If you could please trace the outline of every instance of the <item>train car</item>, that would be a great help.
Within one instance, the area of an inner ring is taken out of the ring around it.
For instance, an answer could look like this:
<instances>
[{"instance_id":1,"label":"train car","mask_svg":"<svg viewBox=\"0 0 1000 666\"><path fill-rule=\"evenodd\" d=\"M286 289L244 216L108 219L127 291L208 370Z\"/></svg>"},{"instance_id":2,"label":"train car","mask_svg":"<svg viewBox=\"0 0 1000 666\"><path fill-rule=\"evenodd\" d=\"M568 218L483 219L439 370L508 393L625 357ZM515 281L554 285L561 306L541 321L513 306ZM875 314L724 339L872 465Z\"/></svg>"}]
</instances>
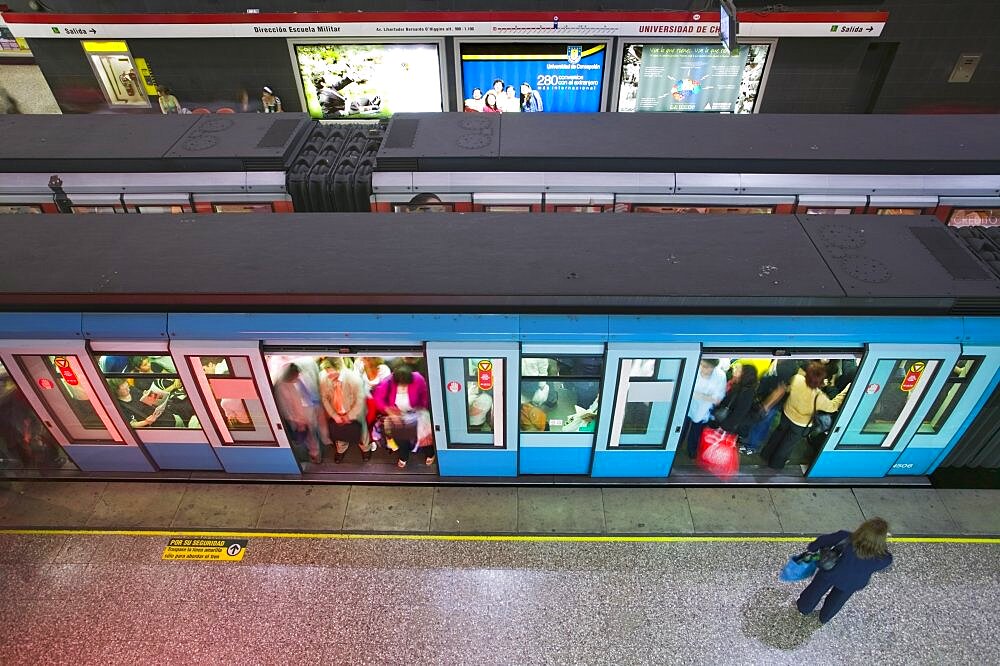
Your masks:
<instances>
[{"instance_id":1,"label":"train car","mask_svg":"<svg viewBox=\"0 0 1000 666\"><path fill-rule=\"evenodd\" d=\"M294 208L286 187L287 173L316 124L302 114L206 115L200 113L166 116L94 115L24 115L0 117L0 133L4 138L0 150L0 213L182 213L291 212Z\"/></svg>"},{"instance_id":2,"label":"train car","mask_svg":"<svg viewBox=\"0 0 1000 666\"><path fill-rule=\"evenodd\" d=\"M625 212L666 214L762 214L773 213L909 215L932 214L954 226L1000 224L1000 120L995 116L754 115L686 114L396 114L378 154L373 186L376 211L408 210L416 194L436 210L518 212Z\"/></svg>"},{"instance_id":3,"label":"train car","mask_svg":"<svg viewBox=\"0 0 1000 666\"><path fill-rule=\"evenodd\" d=\"M738 481L757 483L905 483L932 472L956 444L1000 382L1000 280L955 233L931 216L705 215L664 225L656 216L551 214L384 215L326 215L227 215L92 215L83 223L66 215L11 215L4 219L6 260L0 267L0 354L4 383L0 412L5 462L14 474L235 475L258 474L317 479L393 478L398 481L519 479L538 482L623 478L645 483L719 482L699 466L699 446L717 434L718 405L734 387L768 383L767 400L799 382L803 364L817 387L787 457L742 453ZM746 450L756 450L781 428L783 409L769 402L731 428Z\"/></svg>"},{"instance_id":4,"label":"train car","mask_svg":"<svg viewBox=\"0 0 1000 666\"><path fill-rule=\"evenodd\" d=\"M11 139L0 146L0 211L141 212L466 212L623 212L663 214L828 214L933 215L953 226L1000 225L1000 123L995 116L913 116L658 114L427 114L395 114L387 127L382 123L319 123L296 114L241 114L194 116L5 117L0 127ZM61 191L49 185L53 176L62 181ZM265 136L276 145L259 146Z\"/></svg>"}]
</instances>

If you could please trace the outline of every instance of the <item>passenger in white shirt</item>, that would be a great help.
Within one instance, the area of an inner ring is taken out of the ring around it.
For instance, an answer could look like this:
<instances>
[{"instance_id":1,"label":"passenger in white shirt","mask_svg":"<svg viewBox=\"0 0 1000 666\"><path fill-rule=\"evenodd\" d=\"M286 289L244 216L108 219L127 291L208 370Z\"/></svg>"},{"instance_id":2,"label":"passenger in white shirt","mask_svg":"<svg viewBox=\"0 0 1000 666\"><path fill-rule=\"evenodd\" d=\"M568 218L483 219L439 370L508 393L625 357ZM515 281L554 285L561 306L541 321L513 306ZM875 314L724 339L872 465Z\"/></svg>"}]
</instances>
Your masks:
<instances>
[{"instance_id":1,"label":"passenger in white shirt","mask_svg":"<svg viewBox=\"0 0 1000 666\"><path fill-rule=\"evenodd\" d=\"M685 424L687 432L687 451L691 459L695 458L703 429L711 415L712 408L720 403L726 394L726 375L718 366L720 360L707 358L701 360Z\"/></svg>"}]
</instances>

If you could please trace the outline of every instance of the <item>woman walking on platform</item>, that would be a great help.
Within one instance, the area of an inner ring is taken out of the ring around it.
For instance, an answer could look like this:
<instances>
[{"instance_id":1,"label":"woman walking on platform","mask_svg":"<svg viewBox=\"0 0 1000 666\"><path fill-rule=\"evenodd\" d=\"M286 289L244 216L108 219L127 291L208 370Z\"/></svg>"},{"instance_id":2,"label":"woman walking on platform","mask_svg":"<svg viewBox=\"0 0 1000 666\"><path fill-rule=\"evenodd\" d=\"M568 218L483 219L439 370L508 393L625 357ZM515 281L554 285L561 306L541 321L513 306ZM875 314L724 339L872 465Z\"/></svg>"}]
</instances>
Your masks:
<instances>
[{"instance_id":1,"label":"woman walking on platform","mask_svg":"<svg viewBox=\"0 0 1000 666\"><path fill-rule=\"evenodd\" d=\"M826 599L820 611L820 622L825 623L834 617L853 593L865 587L874 572L887 568L892 562L892 556L887 549L888 525L884 519L876 517L865 521L853 533L843 530L818 537L806 548L810 552L817 552L824 548L840 550L840 555L833 567L828 570L818 569L810 584L804 589L797 601L797 609L804 615L811 613L826 594Z\"/></svg>"}]
</instances>

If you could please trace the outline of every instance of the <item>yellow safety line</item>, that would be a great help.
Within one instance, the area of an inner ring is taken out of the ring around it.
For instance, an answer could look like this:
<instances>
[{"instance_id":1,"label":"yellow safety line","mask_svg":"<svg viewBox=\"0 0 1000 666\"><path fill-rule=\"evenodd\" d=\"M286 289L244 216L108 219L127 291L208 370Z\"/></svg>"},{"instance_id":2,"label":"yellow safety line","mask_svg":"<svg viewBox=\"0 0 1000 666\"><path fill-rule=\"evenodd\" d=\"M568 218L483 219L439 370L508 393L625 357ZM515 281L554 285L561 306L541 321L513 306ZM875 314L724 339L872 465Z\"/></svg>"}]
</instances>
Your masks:
<instances>
[{"instance_id":1,"label":"yellow safety line","mask_svg":"<svg viewBox=\"0 0 1000 666\"><path fill-rule=\"evenodd\" d=\"M386 534L307 532L264 532L246 531L242 532L207 530L196 531L186 530L167 531L163 530L108 530L86 529L0 529L0 535L65 536L198 537L300 539L338 539L381 540L517 542L531 542L658 543L761 542L800 542L812 540L810 536L688 536L569 535L498 535L442 534ZM973 544L1000 544L1000 538L982 537L893 537L889 541L901 543L950 543Z\"/></svg>"}]
</instances>

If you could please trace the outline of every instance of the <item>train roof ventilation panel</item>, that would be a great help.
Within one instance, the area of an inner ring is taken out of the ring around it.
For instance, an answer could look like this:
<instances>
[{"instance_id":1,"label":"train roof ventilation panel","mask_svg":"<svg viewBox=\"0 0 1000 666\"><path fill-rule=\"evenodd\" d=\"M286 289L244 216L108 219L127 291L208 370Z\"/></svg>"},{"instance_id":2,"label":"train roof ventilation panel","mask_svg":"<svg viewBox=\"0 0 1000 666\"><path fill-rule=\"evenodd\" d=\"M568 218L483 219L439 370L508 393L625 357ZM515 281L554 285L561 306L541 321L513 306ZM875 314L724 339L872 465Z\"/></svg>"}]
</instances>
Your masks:
<instances>
[{"instance_id":1,"label":"train roof ventilation panel","mask_svg":"<svg viewBox=\"0 0 1000 666\"><path fill-rule=\"evenodd\" d=\"M257 148L276 148L284 146L291 139L298 129L301 121L298 119L276 120L257 144Z\"/></svg>"},{"instance_id":2,"label":"train roof ventilation panel","mask_svg":"<svg viewBox=\"0 0 1000 666\"><path fill-rule=\"evenodd\" d=\"M480 171L495 167L500 151L501 120L498 114L452 113L400 113L393 116L389 123L385 139L376 156L377 171Z\"/></svg>"},{"instance_id":3,"label":"train roof ventilation panel","mask_svg":"<svg viewBox=\"0 0 1000 666\"><path fill-rule=\"evenodd\" d=\"M945 227L910 226L909 231L934 257L951 276L958 280L984 280L992 277L984 268L974 261L970 261L968 254Z\"/></svg>"},{"instance_id":4,"label":"train roof ventilation panel","mask_svg":"<svg viewBox=\"0 0 1000 666\"><path fill-rule=\"evenodd\" d=\"M390 130L385 139L384 144L386 148L413 148L419 126L420 120L413 118L401 118L390 125Z\"/></svg>"}]
</instances>

